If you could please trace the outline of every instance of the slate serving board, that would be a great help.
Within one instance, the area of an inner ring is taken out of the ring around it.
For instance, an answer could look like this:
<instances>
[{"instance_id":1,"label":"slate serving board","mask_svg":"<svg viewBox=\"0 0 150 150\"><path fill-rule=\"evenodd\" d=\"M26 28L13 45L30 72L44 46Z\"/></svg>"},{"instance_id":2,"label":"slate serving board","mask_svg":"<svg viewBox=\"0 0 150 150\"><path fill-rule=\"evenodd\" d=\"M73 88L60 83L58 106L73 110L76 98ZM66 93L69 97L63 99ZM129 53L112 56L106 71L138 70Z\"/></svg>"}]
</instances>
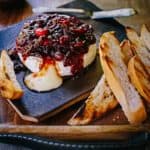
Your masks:
<instances>
[{"instance_id":1,"label":"slate serving board","mask_svg":"<svg viewBox=\"0 0 150 150\"><path fill-rule=\"evenodd\" d=\"M49 91L51 92L40 93L34 92L30 90L25 86L23 82L24 72L17 74L17 78L21 84L23 88L24 92L24 96L19 100L12 101L8 101L20 116L25 120L36 122L40 121L57 113L66 108L83 99L88 96L89 92L93 89L97 82L100 78L102 74L102 69L101 69L98 57L97 57L94 63L87 69L78 77L69 79L65 81L61 87L55 90ZM125 38L125 34L124 27L113 19L106 19L96 20L86 19L82 21L92 25L95 31L95 34L97 39L97 43L98 43L100 35L105 32L108 31L116 31L116 33L117 37L121 40ZM23 24L26 20L19 23L9 27L1 31L0 32L0 50L4 49L8 49L15 45L15 40ZM95 11L99 11L100 9L91 3L87 1L83 1L77 0L61 7L76 8L82 8L88 10Z\"/></svg>"}]
</instances>

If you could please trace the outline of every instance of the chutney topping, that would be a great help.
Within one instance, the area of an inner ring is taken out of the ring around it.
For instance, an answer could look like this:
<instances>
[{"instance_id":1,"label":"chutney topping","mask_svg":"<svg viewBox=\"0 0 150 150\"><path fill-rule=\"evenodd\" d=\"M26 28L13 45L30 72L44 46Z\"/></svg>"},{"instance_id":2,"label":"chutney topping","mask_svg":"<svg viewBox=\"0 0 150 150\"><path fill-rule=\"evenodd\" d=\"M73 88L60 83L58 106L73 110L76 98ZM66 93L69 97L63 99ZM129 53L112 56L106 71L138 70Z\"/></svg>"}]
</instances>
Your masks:
<instances>
[{"instance_id":1,"label":"chutney topping","mask_svg":"<svg viewBox=\"0 0 150 150\"><path fill-rule=\"evenodd\" d=\"M56 14L44 14L37 16L36 19L28 21L29 22L25 23L23 27L16 40L16 48L17 53L21 53L23 57L24 61L28 56L36 56L41 58L46 59L47 57L52 59L54 61L63 61L64 66L71 66L71 70L72 74L75 74L79 72L83 67L83 55L88 52L88 49L90 45L95 43L96 41L95 37L93 33L94 32L92 26L84 23L82 22L77 18L73 16L60 15Z\"/></svg>"}]
</instances>

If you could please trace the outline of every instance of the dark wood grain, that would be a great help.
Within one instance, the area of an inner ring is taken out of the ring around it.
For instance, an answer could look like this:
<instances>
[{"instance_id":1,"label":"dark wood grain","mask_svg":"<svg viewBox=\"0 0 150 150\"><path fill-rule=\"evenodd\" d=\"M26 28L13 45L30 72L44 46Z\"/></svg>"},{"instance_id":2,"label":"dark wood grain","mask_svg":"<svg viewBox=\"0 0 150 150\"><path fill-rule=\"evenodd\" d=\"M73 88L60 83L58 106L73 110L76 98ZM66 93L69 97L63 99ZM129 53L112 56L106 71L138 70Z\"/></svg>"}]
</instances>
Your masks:
<instances>
[{"instance_id":1,"label":"dark wood grain","mask_svg":"<svg viewBox=\"0 0 150 150\"><path fill-rule=\"evenodd\" d=\"M32 8L29 4L29 3L24 0L20 1L16 0L9 1L5 0L7 1L0 0L0 23L1 27L4 27L18 22L24 19L32 14Z\"/></svg>"},{"instance_id":2,"label":"dark wood grain","mask_svg":"<svg viewBox=\"0 0 150 150\"><path fill-rule=\"evenodd\" d=\"M107 0L89 0L91 1L99 7L100 7L107 10L111 9L127 7L132 7L136 9L138 13L137 15L131 17L121 18L117 18L118 21L122 24L126 26L131 26L135 28L139 31L141 25L144 23L148 25L150 28L150 19L149 15L150 5L150 1L148 0ZM56 0L52 2L53 1L47 0L42 1L36 0L26 0L29 2L20 9L11 9L13 8L13 4L11 7L9 11L7 10L9 9L1 9L0 7L0 24L4 26L17 22L28 16L30 16L32 13L32 7L47 6L45 7L53 8L69 2L72 0Z\"/></svg>"}]
</instances>

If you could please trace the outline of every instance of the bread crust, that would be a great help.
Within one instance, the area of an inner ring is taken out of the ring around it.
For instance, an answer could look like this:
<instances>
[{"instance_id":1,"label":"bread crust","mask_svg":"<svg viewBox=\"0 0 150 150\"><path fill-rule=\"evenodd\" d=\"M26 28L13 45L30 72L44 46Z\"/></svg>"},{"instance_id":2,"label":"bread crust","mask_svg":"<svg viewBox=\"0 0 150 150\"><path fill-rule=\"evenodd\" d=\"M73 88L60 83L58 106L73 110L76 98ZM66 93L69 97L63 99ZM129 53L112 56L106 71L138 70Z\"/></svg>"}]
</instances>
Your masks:
<instances>
[{"instance_id":1,"label":"bread crust","mask_svg":"<svg viewBox=\"0 0 150 150\"><path fill-rule=\"evenodd\" d=\"M14 89L13 85L11 81L5 78L4 80L4 78L0 78L0 94L3 98L10 99L13 97L14 93Z\"/></svg>"},{"instance_id":2,"label":"bread crust","mask_svg":"<svg viewBox=\"0 0 150 150\"><path fill-rule=\"evenodd\" d=\"M146 101L150 103L150 77L146 71L144 67L144 66L140 60L137 55L133 57L132 57L129 62L128 65L128 73L132 83L136 88L140 94L142 96L143 96Z\"/></svg>"},{"instance_id":3,"label":"bread crust","mask_svg":"<svg viewBox=\"0 0 150 150\"><path fill-rule=\"evenodd\" d=\"M150 50L150 33L148 29L145 24L143 24L141 30L141 37L140 37L145 46Z\"/></svg>"},{"instance_id":4,"label":"bread crust","mask_svg":"<svg viewBox=\"0 0 150 150\"><path fill-rule=\"evenodd\" d=\"M123 60L127 67L129 61L135 54L135 52L130 41L126 39L122 41L120 45L122 57Z\"/></svg>"}]
</instances>

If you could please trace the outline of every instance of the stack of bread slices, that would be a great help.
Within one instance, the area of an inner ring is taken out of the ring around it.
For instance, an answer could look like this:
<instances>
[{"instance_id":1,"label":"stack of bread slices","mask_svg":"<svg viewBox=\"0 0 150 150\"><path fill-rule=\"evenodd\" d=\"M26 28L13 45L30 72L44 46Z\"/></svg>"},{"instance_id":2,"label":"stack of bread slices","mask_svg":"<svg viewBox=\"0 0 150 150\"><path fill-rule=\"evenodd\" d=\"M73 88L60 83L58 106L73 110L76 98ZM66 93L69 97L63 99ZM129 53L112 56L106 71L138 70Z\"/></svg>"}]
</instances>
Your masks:
<instances>
[{"instance_id":1,"label":"stack of bread slices","mask_svg":"<svg viewBox=\"0 0 150 150\"><path fill-rule=\"evenodd\" d=\"M102 35L100 39L99 50L99 54L101 63L104 73L94 90L90 94L90 95L85 102L83 107L82 105L78 110L68 122L68 124L73 125L82 125L87 124L94 120L99 118L115 108L119 103L129 123L134 124L141 124L147 117L147 113L146 106L150 101L150 33L144 24L141 30L141 36L138 35L134 30L130 28L126 28L126 34L127 32L128 41L127 39L120 43L116 37L114 32L107 32Z\"/></svg>"}]
</instances>

